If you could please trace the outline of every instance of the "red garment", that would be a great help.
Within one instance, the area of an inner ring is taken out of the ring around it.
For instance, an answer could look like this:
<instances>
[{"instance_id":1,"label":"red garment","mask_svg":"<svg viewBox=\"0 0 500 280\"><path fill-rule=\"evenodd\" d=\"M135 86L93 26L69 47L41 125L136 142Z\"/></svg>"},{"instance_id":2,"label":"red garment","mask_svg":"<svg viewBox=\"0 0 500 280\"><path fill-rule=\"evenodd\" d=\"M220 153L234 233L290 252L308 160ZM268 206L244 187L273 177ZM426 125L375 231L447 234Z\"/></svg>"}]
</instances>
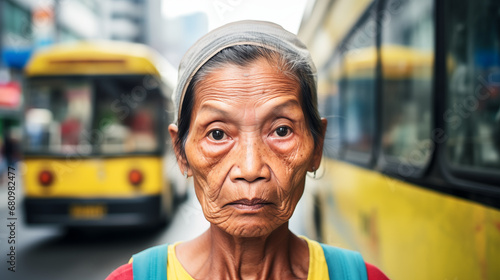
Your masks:
<instances>
[{"instance_id":1,"label":"red garment","mask_svg":"<svg viewBox=\"0 0 500 280\"><path fill-rule=\"evenodd\" d=\"M375 266L371 264L365 262L365 264L367 271L368 280L389 280L389 278L381 271Z\"/></svg>"},{"instance_id":2,"label":"red garment","mask_svg":"<svg viewBox=\"0 0 500 280\"><path fill-rule=\"evenodd\" d=\"M121 266L112 272L105 280L133 280L132 262ZM368 280L389 280L389 278L375 266L365 262L365 264L367 271L368 276Z\"/></svg>"},{"instance_id":3,"label":"red garment","mask_svg":"<svg viewBox=\"0 0 500 280\"><path fill-rule=\"evenodd\" d=\"M123 265L114 270L105 280L133 280L133 274L132 267L133 269L132 263L128 263L128 264Z\"/></svg>"}]
</instances>

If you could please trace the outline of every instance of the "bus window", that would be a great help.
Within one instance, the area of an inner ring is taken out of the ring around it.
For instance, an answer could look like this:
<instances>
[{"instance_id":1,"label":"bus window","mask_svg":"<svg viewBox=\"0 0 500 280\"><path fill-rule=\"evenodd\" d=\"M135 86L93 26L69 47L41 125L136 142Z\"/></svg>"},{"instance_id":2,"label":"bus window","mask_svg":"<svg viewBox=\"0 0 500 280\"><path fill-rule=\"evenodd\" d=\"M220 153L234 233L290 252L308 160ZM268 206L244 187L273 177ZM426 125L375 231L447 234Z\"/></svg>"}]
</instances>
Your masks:
<instances>
[{"instance_id":1,"label":"bus window","mask_svg":"<svg viewBox=\"0 0 500 280\"><path fill-rule=\"evenodd\" d=\"M25 149L27 153L68 155L74 154L85 155L101 155L161 152L162 148L160 142L164 137L164 129L159 122L163 104L161 93L157 89L149 90L141 86L144 76L123 76L90 78L83 83L81 79L73 78L60 79L42 78L30 80L30 87L31 93L27 102Z\"/></svg>"},{"instance_id":2,"label":"bus window","mask_svg":"<svg viewBox=\"0 0 500 280\"><path fill-rule=\"evenodd\" d=\"M353 162L366 165L370 163L372 156L375 115L374 111L376 86L375 81L376 58L377 54L375 46L375 41L376 37L372 25L375 21L372 13L361 22L356 30L344 44L341 48L343 57L341 75L339 83L339 89L341 106L341 126L342 144L346 147L345 155L345 159Z\"/></svg>"},{"instance_id":3,"label":"bus window","mask_svg":"<svg viewBox=\"0 0 500 280\"><path fill-rule=\"evenodd\" d=\"M96 82L96 107L95 118L93 127L101 133L100 143L95 143L100 153L105 154L123 153L144 152L157 152L160 148L160 140L163 130L157 121L161 113L162 105L161 93L157 90L147 90L141 86L143 77L116 77L113 79L101 79Z\"/></svg>"},{"instance_id":4,"label":"bus window","mask_svg":"<svg viewBox=\"0 0 500 280\"><path fill-rule=\"evenodd\" d=\"M478 1L464 0L457 1L446 1L447 21L447 54L447 100L446 107L443 117L448 138L446 145L446 158L453 168L466 168L470 170L479 170L497 174L500 169L500 2L495 0Z\"/></svg>"},{"instance_id":5,"label":"bus window","mask_svg":"<svg viewBox=\"0 0 500 280\"><path fill-rule=\"evenodd\" d=\"M339 69L341 58L338 54L333 57L331 62L328 63L324 70L318 73L318 90L320 97L323 97L319 103L320 115L328 120L324 143L324 151L326 156L333 158L340 158L342 150L340 133L341 121L340 111L339 78L340 71Z\"/></svg>"},{"instance_id":6,"label":"bus window","mask_svg":"<svg viewBox=\"0 0 500 280\"><path fill-rule=\"evenodd\" d=\"M381 87L382 106L381 117L381 123L382 133L381 144L383 156L381 160L383 165L390 169L397 167L396 172L406 171L401 176L412 176L415 171L423 168L429 160L433 145L431 140L432 112L432 85L434 53L434 37L433 0L411 0L405 1L389 0L382 14L387 19L381 30L381 45L380 49L382 78ZM408 165L412 168L401 168L400 164Z\"/></svg>"},{"instance_id":7,"label":"bus window","mask_svg":"<svg viewBox=\"0 0 500 280\"><path fill-rule=\"evenodd\" d=\"M49 153L53 152L67 154L81 153L89 150L88 143L80 141L81 135L90 129L91 111L91 85L89 82L79 81L68 82L61 80L53 80L46 82L35 81L31 88L32 92L26 106L26 135L25 142L26 146L29 150L34 152Z\"/></svg>"}]
</instances>

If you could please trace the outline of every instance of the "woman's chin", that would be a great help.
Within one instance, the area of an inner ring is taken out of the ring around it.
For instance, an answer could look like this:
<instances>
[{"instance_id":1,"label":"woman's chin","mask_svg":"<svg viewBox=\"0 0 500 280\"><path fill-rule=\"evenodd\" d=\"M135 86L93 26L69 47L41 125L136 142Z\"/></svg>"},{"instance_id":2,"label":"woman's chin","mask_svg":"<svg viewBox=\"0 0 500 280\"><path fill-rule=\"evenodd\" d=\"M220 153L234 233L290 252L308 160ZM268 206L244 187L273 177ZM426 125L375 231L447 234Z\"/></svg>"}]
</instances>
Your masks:
<instances>
[{"instance_id":1,"label":"woman's chin","mask_svg":"<svg viewBox=\"0 0 500 280\"><path fill-rule=\"evenodd\" d=\"M258 237L262 237L270 235L280 225L276 225L273 223L269 223L269 220L251 218L230 219L223 223L217 226L225 232L230 235L234 237L247 238Z\"/></svg>"}]
</instances>

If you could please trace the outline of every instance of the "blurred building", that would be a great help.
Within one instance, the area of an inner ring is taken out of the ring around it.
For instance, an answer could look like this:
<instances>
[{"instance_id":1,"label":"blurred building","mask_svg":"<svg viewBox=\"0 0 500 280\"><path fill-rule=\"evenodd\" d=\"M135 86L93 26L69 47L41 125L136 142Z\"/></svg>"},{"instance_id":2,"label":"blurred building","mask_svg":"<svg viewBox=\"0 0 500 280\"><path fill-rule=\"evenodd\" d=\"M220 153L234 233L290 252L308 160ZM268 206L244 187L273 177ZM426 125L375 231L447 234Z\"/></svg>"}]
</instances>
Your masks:
<instances>
[{"instance_id":1,"label":"blurred building","mask_svg":"<svg viewBox=\"0 0 500 280\"><path fill-rule=\"evenodd\" d=\"M160 27L150 31L151 35L151 42L152 46L161 52L174 66L178 66L183 55L197 40L208 32L208 16L204 13L198 12L170 19L165 19L160 22Z\"/></svg>"},{"instance_id":2,"label":"blurred building","mask_svg":"<svg viewBox=\"0 0 500 280\"><path fill-rule=\"evenodd\" d=\"M55 42L61 42L82 39L88 39L105 38L102 30L100 27L100 21L102 14L100 3L103 1L93 0L53 0L54 2L53 6L55 26Z\"/></svg>"},{"instance_id":3,"label":"blurred building","mask_svg":"<svg viewBox=\"0 0 500 280\"><path fill-rule=\"evenodd\" d=\"M161 0L35 0L0 0L1 23L0 28L0 44L2 51L2 57L0 61L0 67L18 69L23 67L29 56L35 49L58 42L86 39L106 39L136 42L150 44L159 35L158 28L162 24L161 9Z\"/></svg>"},{"instance_id":4,"label":"blurred building","mask_svg":"<svg viewBox=\"0 0 500 280\"><path fill-rule=\"evenodd\" d=\"M155 2L155 0L145 1L147 0L110 0L106 1L100 1L102 13L101 24L102 22L102 29L104 37L109 39L145 43L146 34L145 29L147 18L146 14L147 8L146 6L147 2Z\"/></svg>"},{"instance_id":5,"label":"blurred building","mask_svg":"<svg viewBox=\"0 0 500 280\"><path fill-rule=\"evenodd\" d=\"M21 69L29 58L30 54L37 48L57 42L89 38L105 38L100 26L101 10L99 1L95 0L46 0L42 1L22 0L0 0L0 7L2 14L1 18L2 22L0 31L1 37L0 43L2 51L2 57L0 63L0 67L5 68Z\"/></svg>"}]
</instances>

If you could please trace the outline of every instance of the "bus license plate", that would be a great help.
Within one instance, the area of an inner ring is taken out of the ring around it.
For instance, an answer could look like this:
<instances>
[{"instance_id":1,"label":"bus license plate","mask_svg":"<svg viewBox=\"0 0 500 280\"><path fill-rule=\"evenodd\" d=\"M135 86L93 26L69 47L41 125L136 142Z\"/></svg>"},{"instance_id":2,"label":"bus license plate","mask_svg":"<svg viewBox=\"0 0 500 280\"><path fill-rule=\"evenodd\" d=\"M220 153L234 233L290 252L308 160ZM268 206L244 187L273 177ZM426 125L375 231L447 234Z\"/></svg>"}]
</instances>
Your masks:
<instances>
[{"instance_id":1,"label":"bus license plate","mask_svg":"<svg viewBox=\"0 0 500 280\"><path fill-rule=\"evenodd\" d=\"M107 209L105 205L100 204L98 205L71 205L69 209L70 216L75 219L101 219L106 215Z\"/></svg>"}]
</instances>

